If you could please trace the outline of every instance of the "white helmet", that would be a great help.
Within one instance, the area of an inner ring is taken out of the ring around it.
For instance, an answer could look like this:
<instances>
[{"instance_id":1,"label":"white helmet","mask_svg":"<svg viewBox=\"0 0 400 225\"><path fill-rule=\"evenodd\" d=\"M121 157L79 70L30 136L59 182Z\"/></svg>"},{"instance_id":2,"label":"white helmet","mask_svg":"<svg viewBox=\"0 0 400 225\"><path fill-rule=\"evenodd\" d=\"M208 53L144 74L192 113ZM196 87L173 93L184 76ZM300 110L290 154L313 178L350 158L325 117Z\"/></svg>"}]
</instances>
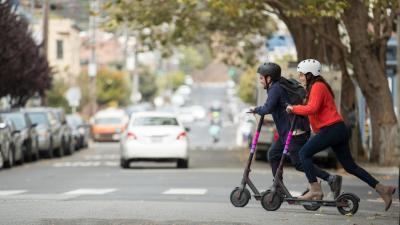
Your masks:
<instances>
[{"instance_id":1,"label":"white helmet","mask_svg":"<svg viewBox=\"0 0 400 225\"><path fill-rule=\"evenodd\" d=\"M298 64L297 71L298 72L300 72L304 74L308 73L312 73L315 76L321 75L321 66L320 62L314 59L307 59L302 61Z\"/></svg>"}]
</instances>

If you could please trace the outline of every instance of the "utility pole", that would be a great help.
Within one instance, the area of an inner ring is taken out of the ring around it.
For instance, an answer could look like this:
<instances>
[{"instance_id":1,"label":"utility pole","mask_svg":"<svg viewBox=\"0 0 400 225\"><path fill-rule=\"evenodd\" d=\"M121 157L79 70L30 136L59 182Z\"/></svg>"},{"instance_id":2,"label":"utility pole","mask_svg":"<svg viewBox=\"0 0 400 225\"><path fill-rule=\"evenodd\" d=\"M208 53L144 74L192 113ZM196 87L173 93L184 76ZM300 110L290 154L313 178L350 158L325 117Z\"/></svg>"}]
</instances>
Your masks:
<instances>
[{"instance_id":1,"label":"utility pole","mask_svg":"<svg viewBox=\"0 0 400 225\"><path fill-rule=\"evenodd\" d=\"M42 8L43 6L43 41L42 45L43 53L46 59L48 60L48 31L49 21L48 17L49 11L49 0L44 0L43 4ZM41 104L42 106L46 106L47 104L47 98L45 92L44 92L41 97Z\"/></svg>"},{"instance_id":2,"label":"utility pole","mask_svg":"<svg viewBox=\"0 0 400 225\"><path fill-rule=\"evenodd\" d=\"M90 5L90 9L89 26L90 34L91 56L89 62L88 69L88 73L90 81L89 82L90 105L90 114L92 117L95 113L97 108L96 99L96 80L97 70L96 47L96 38L97 20L97 16L99 12L99 4L98 0L91 0Z\"/></svg>"}]
</instances>

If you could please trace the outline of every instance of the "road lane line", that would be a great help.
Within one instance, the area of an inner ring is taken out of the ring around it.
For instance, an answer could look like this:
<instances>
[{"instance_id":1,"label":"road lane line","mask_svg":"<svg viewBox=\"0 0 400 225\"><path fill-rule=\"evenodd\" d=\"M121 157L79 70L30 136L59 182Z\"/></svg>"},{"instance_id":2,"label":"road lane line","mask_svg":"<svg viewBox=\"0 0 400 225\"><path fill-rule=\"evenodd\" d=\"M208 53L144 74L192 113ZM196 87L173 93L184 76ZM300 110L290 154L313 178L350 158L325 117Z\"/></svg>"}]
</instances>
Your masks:
<instances>
[{"instance_id":1,"label":"road lane line","mask_svg":"<svg viewBox=\"0 0 400 225\"><path fill-rule=\"evenodd\" d=\"M26 190L0 190L0 196L8 196L20 194L25 193L28 191Z\"/></svg>"},{"instance_id":2,"label":"road lane line","mask_svg":"<svg viewBox=\"0 0 400 225\"><path fill-rule=\"evenodd\" d=\"M109 193L114 192L117 190L115 189L77 189L75 190L63 193L63 195L103 195Z\"/></svg>"},{"instance_id":3,"label":"road lane line","mask_svg":"<svg viewBox=\"0 0 400 225\"><path fill-rule=\"evenodd\" d=\"M207 189L194 189L176 188L172 188L163 192L162 194L169 195L205 195L207 193Z\"/></svg>"}]
</instances>

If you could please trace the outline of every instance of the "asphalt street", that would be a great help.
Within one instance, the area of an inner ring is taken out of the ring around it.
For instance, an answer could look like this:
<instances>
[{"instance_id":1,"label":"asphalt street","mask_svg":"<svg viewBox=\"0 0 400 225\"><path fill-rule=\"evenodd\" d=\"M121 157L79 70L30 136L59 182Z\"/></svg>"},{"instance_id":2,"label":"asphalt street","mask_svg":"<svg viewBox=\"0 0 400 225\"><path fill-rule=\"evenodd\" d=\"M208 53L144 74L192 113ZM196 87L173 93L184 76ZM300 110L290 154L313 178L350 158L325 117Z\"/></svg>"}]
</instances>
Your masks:
<instances>
[{"instance_id":1,"label":"asphalt street","mask_svg":"<svg viewBox=\"0 0 400 225\"><path fill-rule=\"evenodd\" d=\"M342 216L336 208L324 207L317 211L307 211L301 206L288 205L284 202L278 211L269 212L263 209L260 203L253 198L245 208L236 208L230 203L229 196L234 187L240 184L249 151L236 148L234 139L237 125L229 121L228 116L224 113L224 127L220 143L213 144L207 134L207 119L190 124L191 130L189 134L191 148L189 162L189 169L177 169L175 163L162 163L138 162L132 163L130 169L122 169L119 165L119 143L90 143L90 148L76 152L74 155L53 159L47 159L0 171L0 225L123 225L256 225L280 224L291 225L310 225L314 224L337 225L399 225L399 208L398 190L391 209L384 213L382 200L378 198L377 193L359 180L341 170L329 170L330 172L340 174L344 177L342 191L357 194L361 200L358 212L352 216ZM212 99L219 99L225 108L229 102L222 87L196 87L192 96L193 104L201 104L207 107ZM268 163L255 161L252 167L251 178L260 191L267 189L273 182ZM294 196L300 195L307 186L305 176L291 167L285 167L284 182ZM384 183L399 186L399 168L368 167L365 168ZM333 199L325 182L323 184L326 199Z\"/></svg>"},{"instance_id":2,"label":"asphalt street","mask_svg":"<svg viewBox=\"0 0 400 225\"><path fill-rule=\"evenodd\" d=\"M190 151L190 169L176 169L175 164L165 163L133 163L131 169L121 169L118 164L118 143L93 143L89 149L81 151L72 156L56 159L40 161L0 172L0 224L143 224L323 224L399 224L399 202L397 198L388 212L383 212L383 204L376 193L357 179L340 171L336 171L344 176L343 191L356 193L361 199L359 211L355 216L341 216L335 208L324 208L316 212L306 211L300 206L291 206L285 203L277 212L266 212L256 200L252 199L245 208L234 208L229 201L230 191L240 183L248 151ZM270 185L272 179L269 166L263 162L255 162L251 176L256 186L263 190ZM289 167L285 171L284 181L295 196L306 188L305 176ZM398 185L398 171L393 169L372 171L383 183ZM327 194L327 185L323 186Z\"/></svg>"}]
</instances>

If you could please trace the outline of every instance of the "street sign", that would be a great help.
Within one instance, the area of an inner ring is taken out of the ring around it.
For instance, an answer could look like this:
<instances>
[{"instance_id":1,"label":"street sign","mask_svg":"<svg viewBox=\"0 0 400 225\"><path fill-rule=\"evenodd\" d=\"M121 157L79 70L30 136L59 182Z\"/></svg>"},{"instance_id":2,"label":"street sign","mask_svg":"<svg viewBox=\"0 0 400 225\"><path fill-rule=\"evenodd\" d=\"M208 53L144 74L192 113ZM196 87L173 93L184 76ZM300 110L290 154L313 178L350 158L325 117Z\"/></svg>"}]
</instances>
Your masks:
<instances>
[{"instance_id":1,"label":"street sign","mask_svg":"<svg viewBox=\"0 0 400 225\"><path fill-rule=\"evenodd\" d=\"M78 107L80 102L81 96L81 92L79 88L80 87L72 87L68 89L65 95L68 102L71 107Z\"/></svg>"}]
</instances>

